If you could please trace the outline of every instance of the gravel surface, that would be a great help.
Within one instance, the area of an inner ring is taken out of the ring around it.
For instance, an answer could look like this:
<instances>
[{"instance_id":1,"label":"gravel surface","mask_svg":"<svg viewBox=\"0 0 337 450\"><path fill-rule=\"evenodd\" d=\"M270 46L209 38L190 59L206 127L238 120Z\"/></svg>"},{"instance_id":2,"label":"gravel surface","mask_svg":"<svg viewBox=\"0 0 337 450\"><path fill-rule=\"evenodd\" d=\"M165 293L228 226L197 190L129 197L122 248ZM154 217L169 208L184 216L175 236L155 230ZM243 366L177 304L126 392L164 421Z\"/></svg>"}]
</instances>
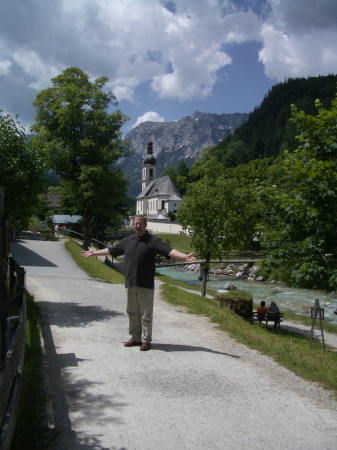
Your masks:
<instances>
[{"instance_id":1,"label":"gravel surface","mask_svg":"<svg viewBox=\"0 0 337 450\"><path fill-rule=\"evenodd\" d=\"M305 382L267 357L234 341L203 317L186 314L183 309L169 305L161 300L157 288L154 315L153 349L148 352L140 352L138 347L126 349L122 343L129 339L126 311L126 292L123 285L111 285L91 279L76 266L64 247L64 242L21 241L11 245L11 251L17 262L26 268L26 287L41 307L43 320L43 342L45 354L45 375L52 404L52 422L60 433L52 449L117 449L140 450L221 449L337 449L337 403L329 393L316 384Z\"/></svg>"}]
</instances>

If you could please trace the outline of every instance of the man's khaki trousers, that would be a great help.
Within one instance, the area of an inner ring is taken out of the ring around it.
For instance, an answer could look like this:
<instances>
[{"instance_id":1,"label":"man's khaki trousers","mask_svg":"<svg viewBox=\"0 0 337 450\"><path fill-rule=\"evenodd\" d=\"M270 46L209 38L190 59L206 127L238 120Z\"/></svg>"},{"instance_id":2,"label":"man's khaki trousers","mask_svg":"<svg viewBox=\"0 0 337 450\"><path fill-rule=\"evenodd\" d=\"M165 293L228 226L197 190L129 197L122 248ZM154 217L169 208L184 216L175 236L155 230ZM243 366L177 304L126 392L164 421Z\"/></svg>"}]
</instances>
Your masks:
<instances>
[{"instance_id":1,"label":"man's khaki trousers","mask_svg":"<svg viewBox=\"0 0 337 450\"><path fill-rule=\"evenodd\" d=\"M154 293L154 289L143 288L134 286L128 288L127 293L127 307L126 311L129 317L129 333L134 341L141 341L150 343L152 339L152 323L153 315Z\"/></svg>"}]
</instances>

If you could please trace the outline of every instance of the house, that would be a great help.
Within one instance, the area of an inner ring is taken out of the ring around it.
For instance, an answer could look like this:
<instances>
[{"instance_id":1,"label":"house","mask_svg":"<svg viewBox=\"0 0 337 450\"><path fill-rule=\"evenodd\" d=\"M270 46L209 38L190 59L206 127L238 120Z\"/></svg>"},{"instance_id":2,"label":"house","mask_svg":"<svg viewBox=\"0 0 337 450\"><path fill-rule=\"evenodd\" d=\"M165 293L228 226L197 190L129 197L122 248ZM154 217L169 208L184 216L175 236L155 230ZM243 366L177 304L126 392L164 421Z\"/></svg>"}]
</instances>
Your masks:
<instances>
[{"instance_id":1,"label":"house","mask_svg":"<svg viewBox=\"0 0 337 450\"><path fill-rule=\"evenodd\" d=\"M137 196L136 213L144 215L149 219L162 219L167 218L168 213L172 212L172 213L176 214L179 207L182 203L182 199L175 186L169 176L164 176L157 179L157 173L156 158L153 154L153 144L150 140L147 145L147 151L142 168L142 192Z\"/></svg>"},{"instance_id":2,"label":"house","mask_svg":"<svg viewBox=\"0 0 337 450\"><path fill-rule=\"evenodd\" d=\"M43 200L48 208L54 212L54 214L61 214L60 198L60 194L52 194L48 193L48 194L39 196L41 200Z\"/></svg>"}]
</instances>

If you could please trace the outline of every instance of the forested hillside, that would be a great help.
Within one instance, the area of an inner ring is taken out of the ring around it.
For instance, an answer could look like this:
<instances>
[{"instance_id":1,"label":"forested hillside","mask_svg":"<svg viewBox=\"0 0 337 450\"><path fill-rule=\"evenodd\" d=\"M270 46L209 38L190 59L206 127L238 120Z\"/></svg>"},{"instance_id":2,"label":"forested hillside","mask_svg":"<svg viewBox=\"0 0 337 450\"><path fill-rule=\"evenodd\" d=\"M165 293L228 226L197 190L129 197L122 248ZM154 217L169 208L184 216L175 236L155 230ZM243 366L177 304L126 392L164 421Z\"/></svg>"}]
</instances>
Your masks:
<instances>
[{"instance_id":1,"label":"forested hillside","mask_svg":"<svg viewBox=\"0 0 337 450\"><path fill-rule=\"evenodd\" d=\"M337 182L337 138L336 134L337 120L336 76L309 78L308 80L290 80L274 87L244 125L215 147L209 147L190 169L181 165L169 173L179 190L184 193L184 201L178 211L177 217L181 224L193 232L193 244L201 259L208 261L224 251L250 248L256 238L267 255L259 269L259 274L271 280L283 281L289 285L308 288L314 287L331 291L337 291L337 218L336 214Z\"/></svg>"},{"instance_id":2,"label":"forested hillside","mask_svg":"<svg viewBox=\"0 0 337 450\"><path fill-rule=\"evenodd\" d=\"M337 75L331 75L306 78L289 79L272 87L260 105L250 115L248 120L231 135L224 139L213 149L213 153L225 167L235 167L251 160L272 157L277 157L284 149L294 150L296 145L295 134L295 126L288 121L291 115L291 104L295 104L297 108L311 115L315 115L317 112L314 107L316 98L320 100L325 108L329 108L336 92L337 80Z\"/></svg>"}]
</instances>

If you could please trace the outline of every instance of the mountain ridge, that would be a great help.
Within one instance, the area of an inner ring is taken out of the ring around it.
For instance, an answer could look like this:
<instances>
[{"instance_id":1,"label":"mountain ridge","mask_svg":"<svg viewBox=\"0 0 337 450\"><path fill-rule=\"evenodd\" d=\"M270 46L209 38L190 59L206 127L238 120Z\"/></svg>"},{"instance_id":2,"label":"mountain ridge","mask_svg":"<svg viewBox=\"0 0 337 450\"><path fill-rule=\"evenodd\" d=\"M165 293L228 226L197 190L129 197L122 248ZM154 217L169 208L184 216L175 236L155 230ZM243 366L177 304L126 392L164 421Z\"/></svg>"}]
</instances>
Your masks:
<instances>
[{"instance_id":1,"label":"mountain ridge","mask_svg":"<svg viewBox=\"0 0 337 450\"><path fill-rule=\"evenodd\" d=\"M216 145L230 133L232 133L248 119L249 113L218 114L204 113L196 111L190 116L186 116L178 120L169 122L144 122L138 125L125 136L125 141L129 142L131 151L130 157L121 159L120 164L126 175L130 183L128 191L129 196L135 198L141 191L141 168L146 151L148 141L152 140L154 153L157 161L157 171L159 178L166 167L175 167L180 160L184 159L189 168L205 148Z\"/></svg>"}]
</instances>

